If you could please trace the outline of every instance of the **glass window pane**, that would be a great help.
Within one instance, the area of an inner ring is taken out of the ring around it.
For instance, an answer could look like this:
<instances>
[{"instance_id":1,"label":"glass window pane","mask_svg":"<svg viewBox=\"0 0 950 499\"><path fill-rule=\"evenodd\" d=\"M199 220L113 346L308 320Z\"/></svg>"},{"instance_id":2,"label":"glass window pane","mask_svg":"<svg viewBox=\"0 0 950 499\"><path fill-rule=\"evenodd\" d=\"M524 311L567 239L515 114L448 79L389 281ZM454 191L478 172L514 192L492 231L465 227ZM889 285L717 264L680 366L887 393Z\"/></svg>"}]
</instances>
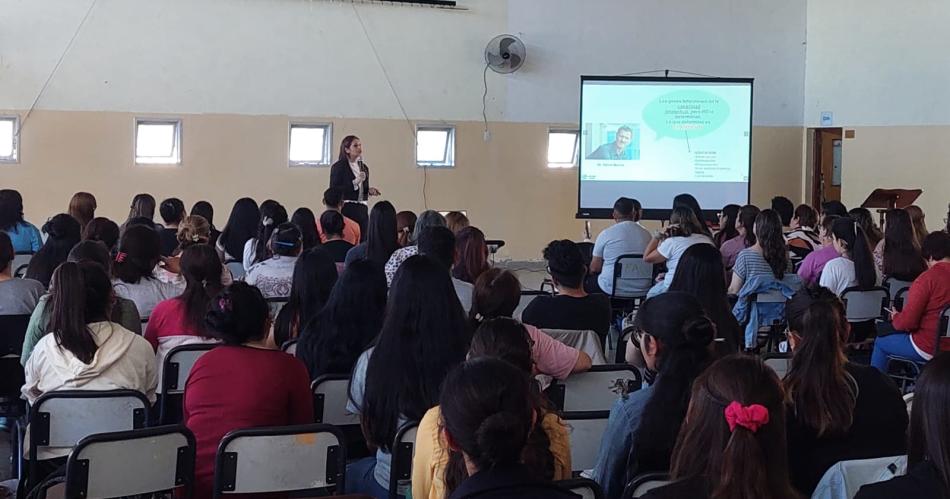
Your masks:
<instances>
[{"instance_id":1,"label":"glass window pane","mask_svg":"<svg viewBox=\"0 0 950 499\"><path fill-rule=\"evenodd\" d=\"M554 164L573 165L575 157L577 134L572 132L549 132L548 157L548 164Z\"/></svg>"},{"instance_id":2,"label":"glass window pane","mask_svg":"<svg viewBox=\"0 0 950 499\"><path fill-rule=\"evenodd\" d=\"M14 132L15 120L9 119L0 120L0 157L7 158L12 157L14 152L13 148L14 144Z\"/></svg>"},{"instance_id":3,"label":"glass window pane","mask_svg":"<svg viewBox=\"0 0 950 499\"><path fill-rule=\"evenodd\" d=\"M175 133L176 125L172 123L164 124L139 124L138 127L136 145L136 157L141 158L158 159L162 158L169 159L174 159L175 139Z\"/></svg>"},{"instance_id":4,"label":"glass window pane","mask_svg":"<svg viewBox=\"0 0 950 499\"><path fill-rule=\"evenodd\" d=\"M417 162L422 163L444 163L446 159L446 149L449 133L447 130L419 130L417 133Z\"/></svg>"},{"instance_id":5,"label":"glass window pane","mask_svg":"<svg viewBox=\"0 0 950 499\"><path fill-rule=\"evenodd\" d=\"M290 134L290 146L289 159L293 162L306 162L319 163L324 161L324 142L326 129L323 127L292 126Z\"/></svg>"}]
</instances>

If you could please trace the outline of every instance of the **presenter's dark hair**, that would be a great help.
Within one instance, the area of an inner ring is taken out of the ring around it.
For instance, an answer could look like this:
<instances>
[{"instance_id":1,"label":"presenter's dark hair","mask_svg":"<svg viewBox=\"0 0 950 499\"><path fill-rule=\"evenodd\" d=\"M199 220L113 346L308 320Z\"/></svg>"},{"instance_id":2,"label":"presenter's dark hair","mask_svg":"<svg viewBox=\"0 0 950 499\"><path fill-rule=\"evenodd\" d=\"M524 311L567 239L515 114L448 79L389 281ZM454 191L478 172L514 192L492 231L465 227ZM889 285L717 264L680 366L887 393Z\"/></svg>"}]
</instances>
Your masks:
<instances>
[{"instance_id":1,"label":"presenter's dark hair","mask_svg":"<svg viewBox=\"0 0 950 499\"><path fill-rule=\"evenodd\" d=\"M352 135L348 135L342 140L340 148L339 160L349 159L348 158L346 151L351 145L355 140L359 140L358 136Z\"/></svg>"},{"instance_id":2,"label":"presenter's dark hair","mask_svg":"<svg viewBox=\"0 0 950 499\"><path fill-rule=\"evenodd\" d=\"M772 197L771 204L771 209L778 213L783 226L789 226L794 213L794 204L787 197L781 196Z\"/></svg>"},{"instance_id":3,"label":"presenter's dark hair","mask_svg":"<svg viewBox=\"0 0 950 499\"><path fill-rule=\"evenodd\" d=\"M615 203L613 209L621 216L625 218L633 218L638 210L637 209L634 203L634 200L626 197L620 197Z\"/></svg>"}]
</instances>

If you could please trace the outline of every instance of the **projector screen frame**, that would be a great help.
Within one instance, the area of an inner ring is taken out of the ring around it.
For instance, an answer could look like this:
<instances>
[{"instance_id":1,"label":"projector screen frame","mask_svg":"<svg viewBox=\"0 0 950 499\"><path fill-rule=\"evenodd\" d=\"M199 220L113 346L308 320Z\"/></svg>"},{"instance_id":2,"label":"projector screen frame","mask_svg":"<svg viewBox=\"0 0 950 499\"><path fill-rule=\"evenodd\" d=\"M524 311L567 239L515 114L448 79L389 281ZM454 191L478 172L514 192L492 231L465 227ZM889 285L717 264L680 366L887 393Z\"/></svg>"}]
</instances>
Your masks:
<instances>
[{"instance_id":1,"label":"projector screen frame","mask_svg":"<svg viewBox=\"0 0 950 499\"><path fill-rule=\"evenodd\" d=\"M749 84L750 89L749 138L749 157L747 191L747 196L744 204L748 204L751 199L753 142L752 144L754 89L754 78L724 77L683 77L649 76L584 75L580 75L578 131L583 135L583 118L584 84L588 81L613 81L636 82L671 83L736 83ZM574 219L612 219L612 208L581 208L581 165L584 159L579 154L577 172L577 211ZM672 197L670 208L656 209L643 209L643 220L668 220L672 209ZM709 221L718 222L716 215L723 207L716 207L712 209L703 209L704 218Z\"/></svg>"}]
</instances>

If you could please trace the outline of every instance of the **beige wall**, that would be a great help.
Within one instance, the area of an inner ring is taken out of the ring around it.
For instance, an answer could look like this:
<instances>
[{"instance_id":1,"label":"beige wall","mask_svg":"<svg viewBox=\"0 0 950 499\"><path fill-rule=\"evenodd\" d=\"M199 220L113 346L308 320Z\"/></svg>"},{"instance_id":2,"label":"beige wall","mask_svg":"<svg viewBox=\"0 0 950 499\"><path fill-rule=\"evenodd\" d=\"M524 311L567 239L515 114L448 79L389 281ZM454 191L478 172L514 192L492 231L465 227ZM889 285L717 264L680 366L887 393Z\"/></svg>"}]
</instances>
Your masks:
<instances>
[{"instance_id":1,"label":"beige wall","mask_svg":"<svg viewBox=\"0 0 950 499\"><path fill-rule=\"evenodd\" d=\"M38 226L50 216L65 209L71 194L81 190L92 192L98 199L100 215L123 221L132 194L148 191L158 199L171 196L181 197L189 208L198 199L207 199L215 205L217 226L223 226L233 201L242 196L279 199L290 211L307 205L319 213L321 195L328 182L329 168L287 168L287 116L211 115L183 115L183 161L181 166L134 166L132 127L135 114L111 112L59 112L34 111L22 129L21 163L0 166L0 184L20 190L24 194L27 218ZM457 122L456 169L428 171L428 207L439 210L466 209L473 223L481 227L489 238L505 239L508 243L498 258L539 259L544 244L554 238L580 239L584 222L576 220L577 170L554 170L546 168L547 124L493 123L490 143L483 140L481 122ZM335 119L333 132L335 144L348 133L356 133L364 141L364 155L372 170L372 182L400 209L423 210L423 171L414 166L411 133L404 120ZM774 195L783 194L797 201L801 199L802 131L800 127L756 127L753 131L752 201L763 206ZM603 228L607 222L597 221L593 228Z\"/></svg>"}]
</instances>

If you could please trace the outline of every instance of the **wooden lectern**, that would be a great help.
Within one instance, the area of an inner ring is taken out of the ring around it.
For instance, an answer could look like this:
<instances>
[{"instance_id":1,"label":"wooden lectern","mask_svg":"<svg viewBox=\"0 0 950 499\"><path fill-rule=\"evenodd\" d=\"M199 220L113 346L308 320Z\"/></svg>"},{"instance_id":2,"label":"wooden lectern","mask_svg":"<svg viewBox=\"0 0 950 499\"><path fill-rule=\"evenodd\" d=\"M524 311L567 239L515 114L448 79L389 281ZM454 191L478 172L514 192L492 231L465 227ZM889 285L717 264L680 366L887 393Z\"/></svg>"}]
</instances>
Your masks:
<instances>
[{"instance_id":1,"label":"wooden lectern","mask_svg":"<svg viewBox=\"0 0 950 499\"><path fill-rule=\"evenodd\" d=\"M922 193L922 189L875 189L860 206L864 208L875 208L879 214L881 228L884 224L884 214L888 209L899 208L905 208L913 204Z\"/></svg>"}]
</instances>

